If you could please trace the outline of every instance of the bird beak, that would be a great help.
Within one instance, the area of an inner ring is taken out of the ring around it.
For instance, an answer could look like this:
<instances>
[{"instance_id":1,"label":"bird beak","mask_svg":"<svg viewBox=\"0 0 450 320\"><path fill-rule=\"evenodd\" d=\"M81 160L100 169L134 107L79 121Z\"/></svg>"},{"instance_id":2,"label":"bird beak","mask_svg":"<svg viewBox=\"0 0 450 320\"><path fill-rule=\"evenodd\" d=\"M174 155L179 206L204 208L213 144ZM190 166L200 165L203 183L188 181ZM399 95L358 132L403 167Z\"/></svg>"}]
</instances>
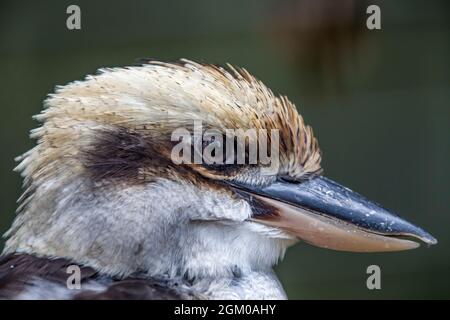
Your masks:
<instances>
[{"instance_id":1,"label":"bird beak","mask_svg":"<svg viewBox=\"0 0 450 320\"><path fill-rule=\"evenodd\" d=\"M251 198L251 202L271 208L270 214L255 214L252 220L281 229L298 238L316 246L336 250L358 252L374 252L406 250L416 248L423 242L430 245L438 243L436 239L422 229L408 222L377 204L367 199L355 192L327 178L319 176L301 183L294 183L283 181L277 181L268 186L257 188L234 184L234 188Z\"/></svg>"}]
</instances>

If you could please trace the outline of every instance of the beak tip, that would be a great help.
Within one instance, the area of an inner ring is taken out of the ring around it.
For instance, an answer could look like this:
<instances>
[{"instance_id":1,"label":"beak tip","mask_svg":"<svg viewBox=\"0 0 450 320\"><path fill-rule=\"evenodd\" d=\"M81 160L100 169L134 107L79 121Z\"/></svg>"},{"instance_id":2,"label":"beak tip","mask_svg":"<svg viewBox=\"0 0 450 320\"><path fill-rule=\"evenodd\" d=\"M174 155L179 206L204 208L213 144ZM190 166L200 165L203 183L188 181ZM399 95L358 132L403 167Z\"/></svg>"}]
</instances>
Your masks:
<instances>
[{"instance_id":1,"label":"beak tip","mask_svg":"<svg viewBox=\"0 0 450 320\"><path fill-rule=\"evenodd\" d=\"M436 245L438 242L438 240L432 236L428 234L428 237L424 238L423 241L430 246L432 245Z\"/></svg>"},{"instance_id":2,"label":"beak tip","mask_svg":"<svg viewBox=\"0 0 450 320\"><path fill-rule=\"evenodd\" d=\"M418 239L429 246L438 244L438 240L430 234L421 228L415 227L416 228L416 232L413 232L413 235Z\"/></svg>"}]
</instances>

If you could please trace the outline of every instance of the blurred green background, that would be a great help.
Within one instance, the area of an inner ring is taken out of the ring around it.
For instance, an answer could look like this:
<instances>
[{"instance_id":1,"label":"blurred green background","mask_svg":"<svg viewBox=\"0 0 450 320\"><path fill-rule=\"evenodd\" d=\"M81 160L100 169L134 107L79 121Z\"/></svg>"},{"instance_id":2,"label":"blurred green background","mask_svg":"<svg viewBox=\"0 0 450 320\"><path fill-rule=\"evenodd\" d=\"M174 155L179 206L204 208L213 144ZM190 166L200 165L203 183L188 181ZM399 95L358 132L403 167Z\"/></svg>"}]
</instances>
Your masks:
<instances>
[{"instance_id":1,"label":"blurred green background","mask_svg":"<svg viewBox=\"0 0 450 320\"><path fill-rule=\"evenodd\" d=\"M450 59L450 3L446 1L382 1L320 0L279 1L273 0L243 1L232 0L222 1L10 1L2 0L0 4L0 141L2 150L0 161L0 232L5 232L12 221L17 199L21 191L19 176L13 172L14 158L35 143L28 139L28 131L38 125L30 117L40 111L43 99L57 85L81 78L101 67L133 65L136 58L145 57L167 60L186 58L223 64L227 62L246 67L276 92L288 95L315 131L323 152L323 166L328 176L381 203L432 233L440 241L437 246L399 253L355 254L330 251L300 244L290 249L277 271L291 299L320 298L369 299L392 298L450 298ZM366 267L372 264L380 265L382 273L382 289L370 291L366 287ZM66 7L71 4L80 5L82 30L70 32L66 27ZM367 30L366 23L368 4L378 4L381 9L381 30Z\"/></svg>"}]
</instances>

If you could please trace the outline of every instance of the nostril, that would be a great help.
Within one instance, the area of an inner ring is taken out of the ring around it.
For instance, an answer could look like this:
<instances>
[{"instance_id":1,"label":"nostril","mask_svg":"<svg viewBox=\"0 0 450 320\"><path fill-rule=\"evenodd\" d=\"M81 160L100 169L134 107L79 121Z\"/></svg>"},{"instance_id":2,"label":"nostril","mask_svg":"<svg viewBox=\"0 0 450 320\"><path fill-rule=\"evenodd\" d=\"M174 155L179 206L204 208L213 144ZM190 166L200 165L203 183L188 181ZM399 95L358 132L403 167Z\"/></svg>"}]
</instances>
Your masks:
<instances>
[{"instance_id":1,"label":"nostril","mask_svg":"<svg viewBox=\"0 0 450 320\"><path fill-rule=\"evenodd\" d=\"M284 182L297 184L301 183L301 179L300 181L298 178L287 175L279 175L277 179L280 181Z\"/></svg>"}]
</instances>

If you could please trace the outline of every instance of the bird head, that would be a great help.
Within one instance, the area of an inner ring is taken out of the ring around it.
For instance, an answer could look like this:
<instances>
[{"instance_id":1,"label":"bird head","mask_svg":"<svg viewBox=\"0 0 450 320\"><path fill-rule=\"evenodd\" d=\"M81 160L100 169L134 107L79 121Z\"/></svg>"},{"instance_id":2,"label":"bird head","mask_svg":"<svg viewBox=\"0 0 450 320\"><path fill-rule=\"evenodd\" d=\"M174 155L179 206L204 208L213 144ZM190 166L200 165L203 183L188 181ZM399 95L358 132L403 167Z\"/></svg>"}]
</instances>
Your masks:
<instances>
[{"instance_id":1,"label":"bird head","mask_svg":"<svg viewBox=\"0 0 450 320\"><path fill-rule=\"evenodd\" d=\"M183 60L178 63L165 63L150 61L137 67L102 69L98 74L62 87L48 97L43 112L35 117L43 124L30 135L38 141L37 146L22 156L17 170L22 173L26 190L18 210L19 215L10 231L6 251L22 251L73 258L114 274L129 274L143 269L155 273L214 273L224 269L267 268L273 265L289 245L299 240L330 249L361 252L394 251L415 248L422 242L432 244L437 241L429 234L377 204L323 176L320 163L321 153L313 132L287 98L275 96L267 87L245 70L229 66L225 68ZM269 161L263 163L261 153L251 162L252 150L261 151L265 145ZM240 140L237 131L245 135ZM215 158L207 162L206 155Z\"/></svg>"}]
</instances>

